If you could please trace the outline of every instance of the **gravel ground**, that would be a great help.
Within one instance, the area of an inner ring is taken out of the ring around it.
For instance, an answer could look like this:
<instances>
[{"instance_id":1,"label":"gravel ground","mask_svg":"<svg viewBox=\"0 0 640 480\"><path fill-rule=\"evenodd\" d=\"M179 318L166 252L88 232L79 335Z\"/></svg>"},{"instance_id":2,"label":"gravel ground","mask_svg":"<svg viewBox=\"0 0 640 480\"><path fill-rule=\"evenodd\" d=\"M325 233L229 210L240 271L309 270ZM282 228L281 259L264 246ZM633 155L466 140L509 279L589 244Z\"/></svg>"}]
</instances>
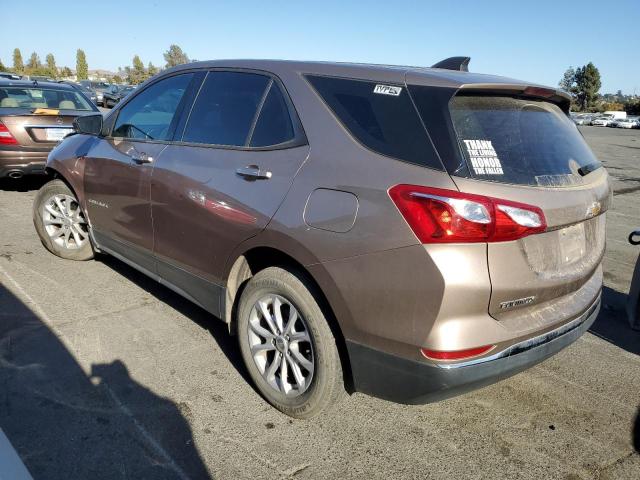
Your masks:
<instances>
[{"instance_id":1,"label":"gravel ground","mask_svg":"<svg viewBox=\"0 0 640 480\"><path fill-rule=\"evenodd\" d=\"M248 382L234 339L227 337L224 325L183 299L110 257L82 263L61 260L47 253L37 239L31 220L31 206L39 181L1 182L0 192L0 425L35 479L195 478L402 478L635 479L639 479L640 334L629 329L622 311L638 249L627 244L626 238L632 227L640 227L640 130L583 127L583 133L612 176L615 195L608 219L604 306L592 331L555 357L515 377L467 395L436 404L420 406L397 405L355 393L330 414L310 421L290 420L266 404Z\"/></svg>"}]
</instances>

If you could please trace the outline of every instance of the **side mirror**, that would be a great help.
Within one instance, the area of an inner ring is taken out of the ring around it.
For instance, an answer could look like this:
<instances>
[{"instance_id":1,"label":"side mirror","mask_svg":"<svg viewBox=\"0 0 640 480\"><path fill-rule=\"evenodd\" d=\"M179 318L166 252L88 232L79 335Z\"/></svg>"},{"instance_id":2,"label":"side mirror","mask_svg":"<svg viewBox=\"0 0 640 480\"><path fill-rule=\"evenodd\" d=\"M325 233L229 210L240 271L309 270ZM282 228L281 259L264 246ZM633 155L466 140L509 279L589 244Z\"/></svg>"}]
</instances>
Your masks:
<instances>
[{"instance_id":1,"label":"side mirror","mask_svg":"<svg viewBox=\"0 0 640 480\"><path fill-rule=\"evenodd\" d=\"M76 132L81 134L94 135L99 135L102 129L103 122L103 118L102 114L89 114L91 115L80 116L75 119L73 123L73 127Z\"/></svg>"}]
</instances>

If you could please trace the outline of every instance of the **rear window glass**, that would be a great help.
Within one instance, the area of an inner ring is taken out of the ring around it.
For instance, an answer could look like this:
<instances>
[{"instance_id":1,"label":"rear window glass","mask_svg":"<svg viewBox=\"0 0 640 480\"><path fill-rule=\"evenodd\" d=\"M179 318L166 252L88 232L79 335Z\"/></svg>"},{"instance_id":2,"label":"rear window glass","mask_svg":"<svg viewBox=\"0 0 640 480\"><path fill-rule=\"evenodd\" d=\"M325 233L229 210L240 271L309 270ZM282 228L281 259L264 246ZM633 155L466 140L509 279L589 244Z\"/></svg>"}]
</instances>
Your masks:
<instances>
[{"instance_id":1,"label":"rear window glass","mask_svg":"<svg viewBox=\"0 0 640 480\"><path fill-rule=\"evenodd\" d=\"M366 147L380 154L420 165L439 169L443 168L433 148L405 87L374 82L329 77L307 76L309 81L353 137Z\"/></svg>"},{"instance_id":2,"label":"rear window glass","mask_svg":"<svg viewBox=\"0 0 640 480\"><path fill-rule=\"evenodd\" d=\"M467 162L470 175L475 178L514 184L545 186L565 186L582 183L582 177L601 166L598 162L574 124L558 106L549 102L501 96L455 96L450 103L451 116L460 147Z\"/></svg>"},{"instance_id":3,"label":"rear window glass","mask_svg":"<svg viewBox=\"0 0 640 480\"><path fill-rule=\"evenodd\" d=\"M69 110L92 111L93 107L83 96L76 91L68 90L32 87L24 87L8 86L6 87L0 87L0 108L21 108L25 109L48 108L62 110Z\"/></svg>"}]
</instances>

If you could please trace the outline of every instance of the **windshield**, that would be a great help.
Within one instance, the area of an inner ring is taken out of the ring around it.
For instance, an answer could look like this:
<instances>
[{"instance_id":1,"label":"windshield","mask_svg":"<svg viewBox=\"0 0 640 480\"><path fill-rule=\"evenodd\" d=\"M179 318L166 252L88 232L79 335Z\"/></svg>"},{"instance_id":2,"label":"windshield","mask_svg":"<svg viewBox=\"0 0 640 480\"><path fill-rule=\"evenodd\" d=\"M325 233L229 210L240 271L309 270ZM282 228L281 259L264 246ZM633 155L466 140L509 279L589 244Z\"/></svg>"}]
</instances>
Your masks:
<instances>
[{"instance_id":1,"label":"windshield","mask_svg":"<svg viewBox=\"0 0 640 480\"><path fill-rule=\"evenodd\" d=\"M93 111L93 107L82 95L75 91L50 88L6 86L8 87L0 87L0 109L5 108L21 108L25 109L48 108L63 110Z\"/></svg>"},{"instance_id":2,"label":"windshield","mask_svg":"<svg viewBox=\"0 0 640 480\"><path fill-rule=\"evenodd\" d=\"M460 147L465 157L472 177L480 179L506 183L546 186L564 186L582 183L582 177L600 166L598 162L574 124L558 106L549 102L501 96L466 96L458 95L450 101L451 116Z\"/></svg>"}]
</instances>

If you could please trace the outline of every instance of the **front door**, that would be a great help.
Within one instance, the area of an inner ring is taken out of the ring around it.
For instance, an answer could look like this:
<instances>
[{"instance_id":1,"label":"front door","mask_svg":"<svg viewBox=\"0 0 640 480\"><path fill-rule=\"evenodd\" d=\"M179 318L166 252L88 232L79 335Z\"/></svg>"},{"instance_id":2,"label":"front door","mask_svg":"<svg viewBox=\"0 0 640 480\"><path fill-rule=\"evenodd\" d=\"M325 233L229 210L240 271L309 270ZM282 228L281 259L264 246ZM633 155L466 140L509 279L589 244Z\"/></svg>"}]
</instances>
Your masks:
<instances>
[{"instance_id":1,"label":"front door","mask_svg":"<svg viewBox=\"0 0 640 480\"><path fill-rule=\"evenodd\" d=\"M150 181L154 163L158 161L172 136L182 99L194 74L188 73L162 79L150 85L136 95L114 114L117 115L110 135L99 140L88 152L84 175L86 206L94 237L99 247L122 256L150 272L155 273L155 263L152 257L153 243L153 232L150 203Z\"/></svg>"}]
</instances>

